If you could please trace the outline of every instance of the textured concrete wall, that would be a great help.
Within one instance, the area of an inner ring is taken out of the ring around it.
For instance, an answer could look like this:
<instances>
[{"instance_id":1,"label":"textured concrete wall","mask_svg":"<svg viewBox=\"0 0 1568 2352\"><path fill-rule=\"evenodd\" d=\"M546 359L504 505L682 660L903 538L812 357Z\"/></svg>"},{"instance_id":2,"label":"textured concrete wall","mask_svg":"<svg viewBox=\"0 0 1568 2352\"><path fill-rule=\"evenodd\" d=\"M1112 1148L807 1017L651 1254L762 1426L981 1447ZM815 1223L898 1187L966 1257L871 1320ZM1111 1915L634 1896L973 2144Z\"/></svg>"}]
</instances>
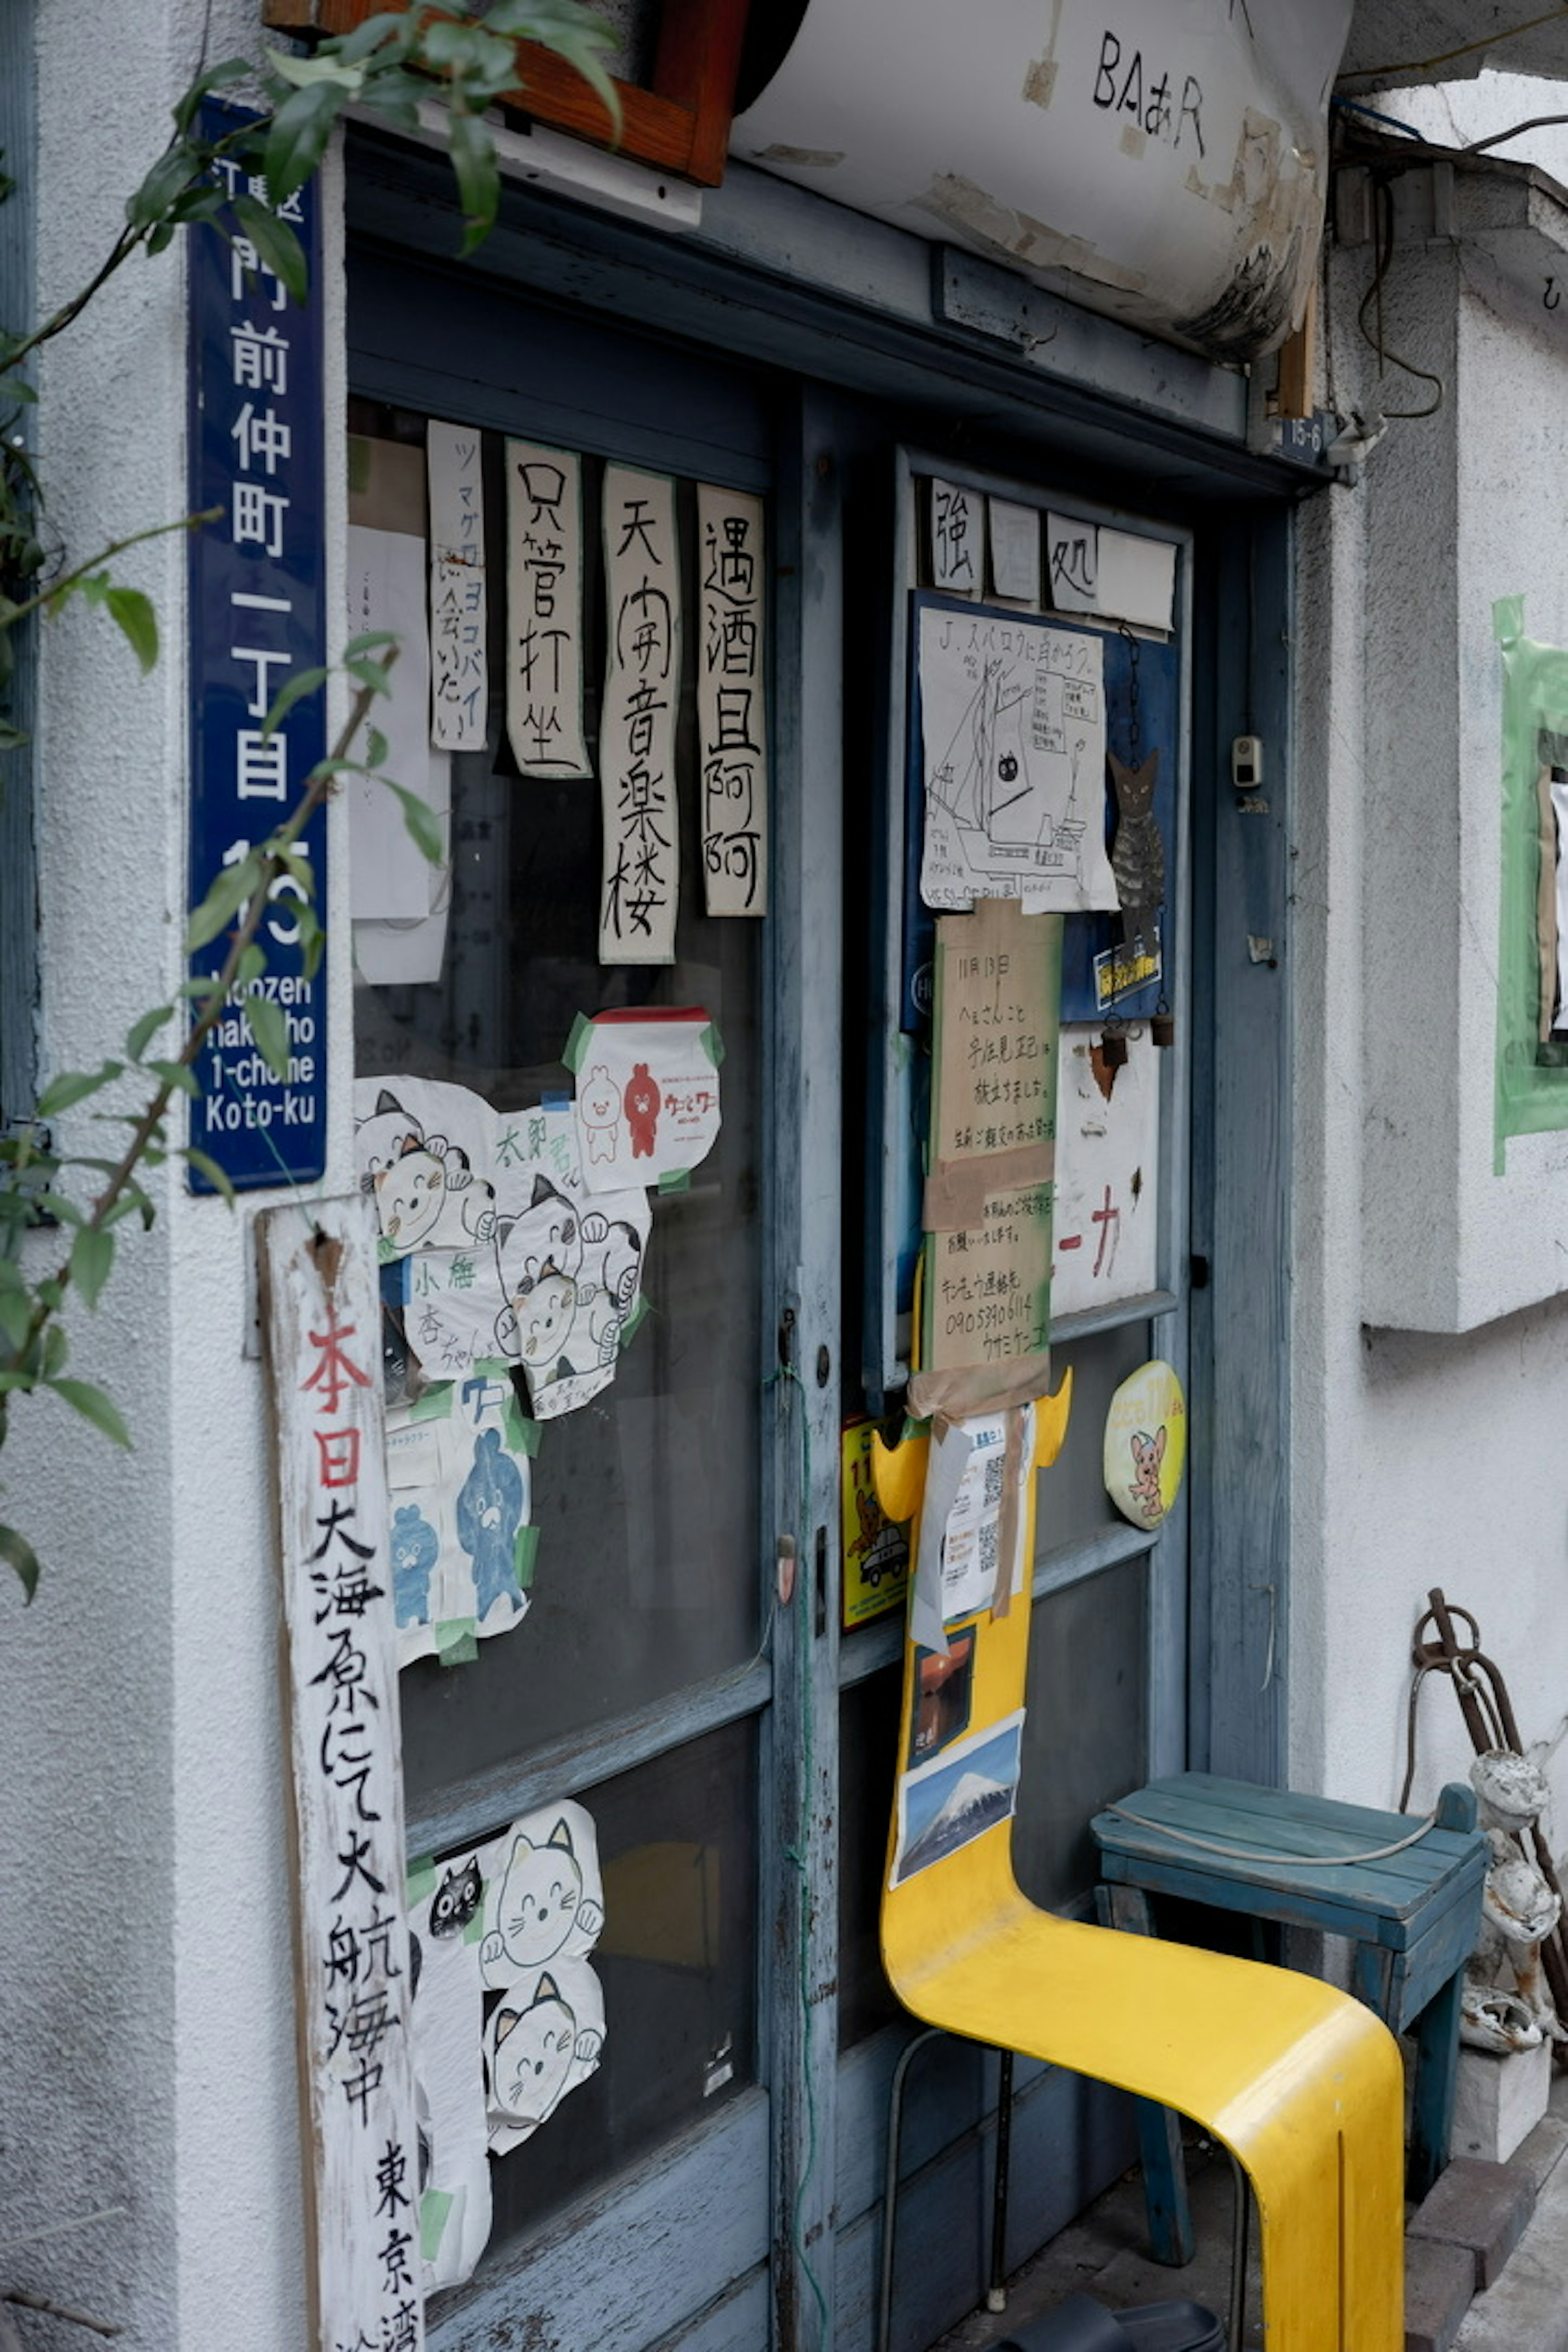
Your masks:
<instances>
[{"instance_id":1,"label":"textured concrete wall","mask_svg":"<svg viewBox=\"0 0 1568 2352\"><path fill-rule=\"evenodd\" d=\"M273 1548L261 1368L246 1351L253 1294L246 1214L191 1198L167 1171L151 1180L160 1213L151 1234L122 1228L121 1263L96 1318L72 1311L76 1368L116 1395L135 1433L129 1457L49 1402L22 1407L4 1458L5 1507L37 1541L46 1574L32 1609L0 1578L0 1773L7 1870L0 1925L5 2063L0 2069L0 2232L5 2277L116 2321L128 2352L271 2352L303 2341L305 2274ZM91 1065L117 1046L131 1018L178 987L185 871L184 545L179 534L134 550L115 569L154 596L164 628L163 659L148 681L102 617L74 612L44 631L39 719L39 836L45 1071ZM82 285L114 240L127 194L161 148L176 93L205 62L255 50L256 10L242 0L142 0L132 26L120 0L45 0L39 10L39 304L50 306ZM185 510L184 270L179 247L125 270L44 358L39 420L53 529L70 557ZM341 379L329 383L329 470L341 477ZM334 1050L348 1073L347 974L334 983ZM349 1181L346 1109L334 1128L332 1180ZM67 1126L79 1149L105 1149L79 1113ZM327 289L329 337L342 312L335 278Z\"/></svg>"},{"instance_id":2,"label":"textured concrete wall","mask_svg":"<svg viewBox=\"0 0 1568 2352\"><path fill-rule=\"evenodd\" d=\"M1304 510L1300 538L1295 909L1297 1036L1291 1772L1300 1783L1382 1804L1395 1801L1403 1770L1410 1634L1434 1582L1473 1609L1510 1683L1526 1740L1552 1736L1568 1706L1568 1495L1561 1441L1568 1398L1568 1147L1555 1135L1510 1140L1505 1177L1492 1174L1492 1098L1499 908L1500 673L1489 614L1494 597L1522 592L1531 635L1568 643L1568 570L1559 487L1568 460L1568 342L1514 263L1505 275L1477 247L1412 235L1400 240L1384 294L1388 344L1444 378L1445 402L1435 417L1393 423L1357 489L1333 489ZM1364 249L1334 257L1328 336L1337 404L1420 404L1427 388L1390 370L1380 385L1355 318L1372 268ZM1470 1749L1450 1690L1429 1682L1421 1702L1417 1801L1468 1765Z\"/></svg>"}]
</instances>

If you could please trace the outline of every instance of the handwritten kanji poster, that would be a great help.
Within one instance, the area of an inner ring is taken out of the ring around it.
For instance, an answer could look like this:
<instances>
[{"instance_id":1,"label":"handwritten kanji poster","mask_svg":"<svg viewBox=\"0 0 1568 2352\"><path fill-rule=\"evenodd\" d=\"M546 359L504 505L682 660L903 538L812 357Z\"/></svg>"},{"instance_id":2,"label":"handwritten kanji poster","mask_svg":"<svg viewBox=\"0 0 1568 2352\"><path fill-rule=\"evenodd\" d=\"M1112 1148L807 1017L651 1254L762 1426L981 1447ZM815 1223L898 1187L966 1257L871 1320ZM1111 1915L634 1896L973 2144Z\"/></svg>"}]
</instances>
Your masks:
<instances>
[{"instance_id":1,"label":"handwritten kanji poster","mask_svg":"<svg viewBox=\"0 0 1568 2352\"><path fill-rule=\"evenodd\" d=\"M410 2037L411 1962L403 1887L403 1815L398 1696L384 1441L374 1247L369 1205L358 1198L273 1209L257 1221L263 1327L275 1419L300 1930L297 1945L308 2158L313 2174L315 2346L322 2352L359 2344L424 2343L418 2276L420 2169Z\"/></svg>"},{"instance_id":2,"label":"handwritten kanji poster","mask_svg":"<svg viewBox=\"0 0 1568 2352\"><path fill-rule=\"evenodd\" d=\"M481 440L479 429L432 420L427 425L429 533L431 736L436 747L447 751L482 751L486 745L489 699L488 627Z\"/></svg>"},{"instance_id":3,"label":"handwritten kanji poster","mask_svg":"<svg viewBox=\"0 0 1568 2352\"><path fill-rule=\"evenodd\" d=\"M607 609L606 669L599 731L604 855L598 959L607 964L664 964L673 961L680 866L675 750L682 643L680 579L673 483L668 478L608 464L603 479L603 521Z\"/></svg>"},{"instance_id":4,"label":"handwritten kanji poster","mask_svg":"<svg viewBox=\"0 0 1568 2352\"><path fill-rule=\"evenodd\" d=\"M577 1077L575 1106L580 1166L590 1195L683 1179L706 1158L720 1130L720 1069L724 1049L706 1010L692 1008L606 1012L576 1024L564 1056Z\"/></svg>"},{"instance_id":5,"label":"handwritten kanji poster","mask_svg":"<svg viewBox=\"0 0 1568 2352\"><path fill-rule=\"evenodd\" d=\"M765 556L763 501L759 497L703 484L697 489L700 602L698 681L703 869L707 911L714 916L762 916L767 911L768 793L768 733L765 679Z\"/></svg>"},{"instance_id":6,"label":"handwritten kanji poster","mask_svg":"<svg viewBox=\"0 0 1568 2352\"><path fill-rule=\"evenodd\" d=\"M1048 1385L1051 1231L1057 1104L1056 1061L1062 919L1025 914L1014 900L985 899L967 914L938 919L929 1164L921 1219L927 1235L923 1265L921 1366L910 1385L911 1411L967 1414L1023 1402Z\"/></svg>"},{"instance_id":7,"label":"handwritten kanji poster","mask_svg":"<svg viewBox=\"0 0 1568 2352\"><path fill-rule=\"evenodd\" d=\"M1147 1023L1134 1023L1126 1040L1127 1058L1120 1067L1107 1064L1097 1025L1063 1026L1059 1047L1052 1312L1061 1317L1141 1296L1156 1288L1161 1053L1152 1044Z\"/></svg>"},{"instance_id":8,"label":"handwritten kanji poster","mask_svg":"<svg viewBox=\"0 0 1568 2352\"><path fill-rule=\"evenodd\" d=\"M1105 710L1100 636L1016 614L946 612L927 604L919 611L918 661L924 813L921 890L926 905L959 910L987 896L1018 898L1028 912L1116 908L1119 899L1105 845Z\"/></svg>"},{"instance_id":9,"label":"handwritten kanji poster","mask_svg":"<svg viewBox=\"0 0 1568 2352\"><path fill-rule=\"evenodd\" d=\"M507 715L509 742L523 776L576 779L593 774L583 727L584 644L581 460L574 453L509 438L505 455L508 542Z\"/></svg>"},{"instance_id":10,"label":"handwritten kanji poster","mask_svg":"<svg viewBox=\"0 0 1568 2352\"><path fill-rule=\"evenodd\" d=\"M984 587L984 497L978 491L933 478L929 486L930 515L930 569L932 584L943 593L975 596Z\"/></svg>"}]
</instances>

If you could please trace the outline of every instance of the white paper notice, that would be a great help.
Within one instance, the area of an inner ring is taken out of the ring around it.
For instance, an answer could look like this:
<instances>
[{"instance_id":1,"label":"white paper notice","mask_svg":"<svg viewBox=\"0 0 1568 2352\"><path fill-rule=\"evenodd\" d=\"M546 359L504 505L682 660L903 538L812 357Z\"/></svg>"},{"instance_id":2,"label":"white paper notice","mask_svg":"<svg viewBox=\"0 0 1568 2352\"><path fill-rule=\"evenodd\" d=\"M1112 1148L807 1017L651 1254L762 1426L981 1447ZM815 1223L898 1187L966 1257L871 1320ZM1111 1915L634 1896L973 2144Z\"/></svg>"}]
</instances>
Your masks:
<instances>
[{"instance_id":1,"label":"white paper notice","mask_svg":"<svg viewBox=\"0 0 1568 2352\"><path fill-rule=\"evenodd\" d=\"M684 1008L601 1014L573 1035L567 1057L577 1076L575 1108L581 1169L589 1194L613 1192L687 1174L705 1159L719 1132L721 1111L719 1068L723 1051L706 1010Z\"/></svg>"},{"instance_id":2,"label":"white paper notice","mask_svg":"<svg viewBox=\"0 0 1568 2352\"><path fill-rule=\"evenodd\" d=\"M520 769L527 776L575 779L592 776L583 728L583 563L580 460L574 453L510 439L506 446L508 534L507 712L509 740Z\"/></svg>"},{"instance_id":3,"label":"white paper notice","mask_svg":"<svg viewBox=\"0 0 1568 2352\"><path fill-rule=\"evenodd\" d=\"M1158 1140L1161 1073L1164 1057L1152 1044L1146 1023L1136 1023L1127 1041L1128 1061L1118 1069L1097 1060L1100 1024L1064 1025L1059 1037L1051 1311L1054 1318L1143 1295L1156 1286L1159 1167Z\"/></svg>"},{"instance_id":4,"label":"white paper notice","mask_svg":"<svg viewBox=\"0 0 1568 2352\"><path fill-rule=\"evenodd\" d=\"M1036 509L993 498L986 500L992 581L995 595L1008 600L1038 605L1040 590L1040 517Z\"/></svg>"},{"instance_id":5,"label":"white paper notice","mask_svg":"<svg viewBox=\"0 0 1568 2352\"><path fill-rule=\"evenodd\" d=\"M600 740L604 854L598 957L605 964L667 964L674 961L679 877L679 843L675 761L675 730L679 697L681 646L680 585L673 484L669 478L612 464L604 469L603 505L608 639Z\"/></svg>"},{"instance_id":6,"label":"white paper notice","mask_svg":"<svg viewBox=\"0 0 1568 2352\"><path fill-rule=\"evenodd\" d=\"M920 1536L910 1608L910 1636L917 1643L933 1652L947 1654L942 1589L942 1555L949 1518L969 1461L972 1441L967 1428L962 1423L938 1422L932 1428L920 1519Z\"/></svg>"},{"instance_id":7,"label":"white paper notice","mask_svg":"<svg viewBox=\"0 0 1568 2352\"><path fill-rule=\"evenodd\" d=\"M429 791L429 661L426 604L426 542L418 537L352 525L348 529L348 626L351 636L378 631L395 632L401 649L390 673L390 694L376 699L372 722L387 740L384 773L407 791ZM349 778L347 791L351 854L351 913L356 918L422 919L429 913L431 867L408 834L397 798L374 778Z\"/></svg>"},{"instance_id":8,"label":"white paper notice","mask_svg":"<svg viewBox=\"0 0 1568 2352\"><path fill-rule=\"evenodd\" d=\"M1173 628L1176 548L1173 543L1051 513L1047 517L1047 584L1051 604L1059 611L1100 616L1166 633Z\"/></svg>"},{"instance_id":9,"label":"white paper notice","mask_svg":"<svg viewBox=\"0 0 1568 2352\"><path fill-rule=\"evenodd\" d=\"M480 434L478 428L458 426L433 420L427 425L427 468L430 530L431 730L433 743L447 751L484 750L488 720L488 625Z\"/></svg>"},{"instance_id":10,"label":"white paper notice","mask_svg":"<svg viewBox=\"0 0 1568 2352\"><path fill-rule=\"evenodd\" d=\"M984 556L984 500L982 493L933 478L930 484L931 559L931 584L945 593L975 596L981 590Z\"/></svg>"},{"instance_id":11,"label":"white paper notice","mask_svg":"<svg viewBox=\"0 0 1568 2352\"><path fill-rule=\"evenodd\" d=\"M960 614L926 608L920 614L919 652L925 800L921 894L937 909L966 910L977 897L1018 898L1029 912L1117 908L1118 896L1104 843L1105 742L1102 640L1022 615Z\"/></svg>"},{"instance_id":12,"label":"white paper notice","mask_svg":"<svg viewBox=\"0 0 1568 2352\"><path fill-rule=\"evenodd\" d=\"M1000 1412L973 1417L963 1424L971 1444L963 1473L947 1517L942 1560L942 1612L944 1628L991 1605L1002 1575L1008 1593L1019 1591L1026 1513L1021 1507L1015 1515L1015 1553L1011 1561L1002 1562L999 1550L1003 1513L1007 1416ZM1034 1457L1033 1406L1026 1409L1018 1490L1022 1496Z\"/></svg>"},{"instance_id":13,"label":"white paper notice","mask_svg":"<svg viewBox=\"0 0 1568 2352\"><path fill-rule=\"evenodd\" d=\"M698 701L701 769L702 853L707 911L712 915L761 916L767 912L768 766L764 655L764 515L761 498L700 484L697 493L700 583Z\"/></svg>"},{"instance_id":14,"label":"white paper notice","mask_svg":"<svg viewBox=\"0 0 1568 2352\"><path fill-rule=\"evenodd\" d=\"M353 957L357 978L376 986L438 982L443 970L451 890L450 838L451 754L433 749L429 750L426 797L436 815L442 853L440 863L426 865L430 911L425 917L402 919L355 919L353 924Z\"/></svg>"}]
</instances>

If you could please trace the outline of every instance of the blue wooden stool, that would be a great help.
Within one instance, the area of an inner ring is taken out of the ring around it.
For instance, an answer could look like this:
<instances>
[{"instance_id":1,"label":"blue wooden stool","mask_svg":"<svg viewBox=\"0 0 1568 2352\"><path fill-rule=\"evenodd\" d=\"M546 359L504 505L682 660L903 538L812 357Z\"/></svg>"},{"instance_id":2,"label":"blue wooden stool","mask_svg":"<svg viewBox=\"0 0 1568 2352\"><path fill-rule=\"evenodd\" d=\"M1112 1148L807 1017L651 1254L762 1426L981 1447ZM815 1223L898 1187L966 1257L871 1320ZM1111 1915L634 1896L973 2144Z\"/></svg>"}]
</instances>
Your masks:
<instances>
[{"instance_id":1,"label":"blue wooden stool","mask_svg":"<svg viewBox=\"0 0 1568 2352\"><path fill-rule=\"evenodd\" d=\"M1266 1921L1305 1927L1348 1938L1354 1946L1352 1990L1395 2032L1415 2032L1416 2071L1408 2169L1410 2196L1423 2197L1447 2163L1454 2100L1463 1968L1479 1929L1482 1884L1489 1854L1468 1786L1454 1782L1441 1791L1435 1826L1407 1843L1416 1827L1409 1816L1193 1772L1152 1782L1092 1819L1103 1880L1097 1894L1102 1924L1152 1935L1149 1896L1169 1895ZM1163 2263L1184 2263L1194 2250L1176 2116L1141 2101L1139 2125L1152 2250Z\"/></svg>"}]
</instances>

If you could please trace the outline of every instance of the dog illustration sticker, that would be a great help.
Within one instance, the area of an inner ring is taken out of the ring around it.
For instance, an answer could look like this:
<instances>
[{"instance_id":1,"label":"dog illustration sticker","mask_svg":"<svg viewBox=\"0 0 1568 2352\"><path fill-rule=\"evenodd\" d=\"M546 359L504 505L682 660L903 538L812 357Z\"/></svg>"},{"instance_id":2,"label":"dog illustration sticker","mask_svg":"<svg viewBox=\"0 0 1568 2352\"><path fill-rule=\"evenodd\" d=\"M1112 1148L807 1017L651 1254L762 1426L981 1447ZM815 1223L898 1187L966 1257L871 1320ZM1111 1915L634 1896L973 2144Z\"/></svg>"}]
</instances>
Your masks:
<instances>
[{"instance_id":1,"label":"dog illustration sticker","mask_svg":"<svg viewBox=\"0 0 1568 2352\"><path fill-rule=\"evenodd\" d=\"M1115 1391L1108 1412L1104 1440L1103 1474L1107 1492L1118 1510L1133 1525L1151 1529L1161 1525L1173 1508L1181 1486L1185 1457L1187 1421L1184 1393L1173 1367L1154 1359L1131 1374Z\"/></svg>"}]
</instances>

